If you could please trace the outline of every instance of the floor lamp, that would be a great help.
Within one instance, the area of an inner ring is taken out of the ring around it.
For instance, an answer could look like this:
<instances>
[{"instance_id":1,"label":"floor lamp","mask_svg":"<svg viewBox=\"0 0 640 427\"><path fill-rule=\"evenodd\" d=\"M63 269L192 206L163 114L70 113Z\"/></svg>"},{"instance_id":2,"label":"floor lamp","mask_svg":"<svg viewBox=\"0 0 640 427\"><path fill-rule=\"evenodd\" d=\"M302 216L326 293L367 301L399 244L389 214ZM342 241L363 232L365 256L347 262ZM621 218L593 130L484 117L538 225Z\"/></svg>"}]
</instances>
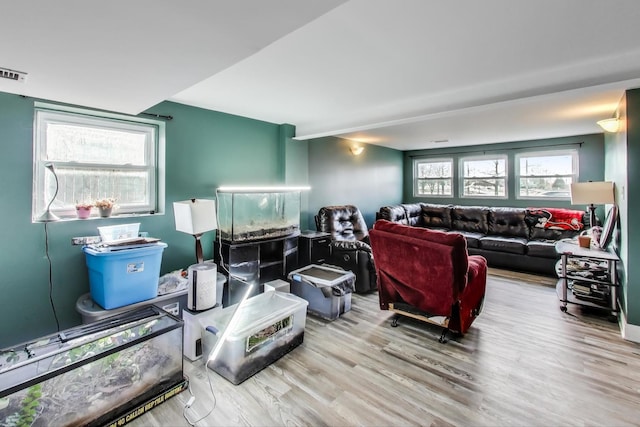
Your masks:
<instances>
[{"instance_id":1,"label":"floor lamp","mask_svg":"<svg viewBox=\"0 0 640 427\"><path fill-rule=\"evenodd\" d=\"M203 199L191 199L186 201L174 202L173 204L176 230L193 235L195 239L195 246L197 263L203 263L203 252L201 242L201 237L203 233L217 229L217 221L215 200Z\"/></svg>"},{"instance_id":2,"label":"floor lamp","mask_svg":"<svg viewBox=\"0 0 640 427\"><path fill-rule=\"evenodd\" d=\"M597 225L595 210L596 209L595 205L602 204L611 204L615 203L614 190L614 182L596 182L590 181L588 182L575 183L571 184L571 204L586 204L589 215L590 223L590 227L593 227Z\"/></svg>"}]
</instances>

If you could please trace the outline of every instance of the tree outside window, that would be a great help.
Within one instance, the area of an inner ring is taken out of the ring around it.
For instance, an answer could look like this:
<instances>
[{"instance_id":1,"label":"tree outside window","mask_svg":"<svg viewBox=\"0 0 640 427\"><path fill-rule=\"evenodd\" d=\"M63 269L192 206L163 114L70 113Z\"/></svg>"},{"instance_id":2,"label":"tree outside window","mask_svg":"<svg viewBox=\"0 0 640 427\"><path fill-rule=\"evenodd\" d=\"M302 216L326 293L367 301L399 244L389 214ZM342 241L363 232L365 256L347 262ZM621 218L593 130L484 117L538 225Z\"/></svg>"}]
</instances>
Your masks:
<instances>
[{"instance_id":1,"label":"tree outside window","mask_svg":"<svg viewBox=\"0 0 640 427\"><path fill-rule=\"evenodd\" d=\"M570 199L570 184L577 181L578 161L578 153L576 149L570 150L547 151L543 152L518 154L515 159L518 169L516 173L517 193L517 198L546 199L559 199L566 200Z\"/></svg>"},{"instance_id":2,"label":"tree outside window","mask_svg":"<svg viewBox=\"0 0 640 427\"><path fill-rule=\"evenodd\" d=\"M453 159L431 159L429 160L416 160L414 164L414 196L420 196L451 197L453 194Z\"/></svg>"},{"instance_id":3,"label":"tree outside window","mask_svg":"<svg viewBox=\"0 0 640 427\"><path fill-rule=\"evenodd\" d=\"M461 163L462 189L461 191L462 197L481 197L506 198L506 179L507 161L506 156L495 156L487 157L486 156L473 158L462 158Z\"/></svg>"}]
</instances>

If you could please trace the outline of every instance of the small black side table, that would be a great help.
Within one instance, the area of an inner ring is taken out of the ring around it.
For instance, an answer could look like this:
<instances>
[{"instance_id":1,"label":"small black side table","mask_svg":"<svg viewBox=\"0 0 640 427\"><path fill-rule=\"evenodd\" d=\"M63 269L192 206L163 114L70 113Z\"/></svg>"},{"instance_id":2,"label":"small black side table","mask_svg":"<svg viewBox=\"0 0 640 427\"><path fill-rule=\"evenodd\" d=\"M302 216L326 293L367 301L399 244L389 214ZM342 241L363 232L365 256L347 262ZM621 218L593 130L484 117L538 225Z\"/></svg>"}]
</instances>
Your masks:
<instances>
[{"instance_id":1,"label":"small black side table","mask_svg":"<svg viewBox=\"0 0 640 427\"><path fill-rule=\"evenodd\" d=\"M330 254L330 247L331 237L330 233L308 230L303 232L299 235L298 248L299 268L311 264L321 264L326 261Z\"/></svg>"}]
</instances>

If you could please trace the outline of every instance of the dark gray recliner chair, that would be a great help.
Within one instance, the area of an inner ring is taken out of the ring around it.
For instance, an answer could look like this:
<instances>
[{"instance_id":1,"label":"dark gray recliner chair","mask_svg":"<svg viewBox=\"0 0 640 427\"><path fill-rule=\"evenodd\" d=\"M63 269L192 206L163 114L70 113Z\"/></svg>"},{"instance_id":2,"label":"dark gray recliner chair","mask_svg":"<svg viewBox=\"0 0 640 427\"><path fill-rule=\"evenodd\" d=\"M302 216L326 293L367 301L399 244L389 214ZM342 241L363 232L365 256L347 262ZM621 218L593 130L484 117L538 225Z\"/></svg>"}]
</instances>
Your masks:
<instances>
[{"instance_id":1,"label":"dark gray recliner chair","mask_svg":"<svg viewBox=\"0 0 640 427\"><path fill-rule=\"evenodd\" d=\"M353 272L356 276L355 293L367 293L377 289L376 271L371 248L369 242L369 235L367 226L361 213L358 208L352 205L344 205L340 206L323 206L315 217L316 227L318 231L326 232L331 234L332 241L330 245L330 256L327 262Z\"/></svg>"}]
</instances>

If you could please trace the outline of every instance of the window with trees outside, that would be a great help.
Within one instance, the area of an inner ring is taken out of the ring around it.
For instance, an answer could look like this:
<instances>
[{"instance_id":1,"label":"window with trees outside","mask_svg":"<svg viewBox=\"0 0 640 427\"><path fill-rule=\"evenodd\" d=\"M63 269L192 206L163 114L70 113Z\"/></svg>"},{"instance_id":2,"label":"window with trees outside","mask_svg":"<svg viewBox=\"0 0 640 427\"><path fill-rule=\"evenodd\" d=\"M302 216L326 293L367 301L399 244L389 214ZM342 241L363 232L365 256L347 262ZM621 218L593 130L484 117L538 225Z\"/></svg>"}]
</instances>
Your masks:
<instances>
[{"instance_id":1,"label":"window with trees outside","mask_svg":"<svg viewBox=\"0 0 640 427\"><path fill-rule=\"evenodd\" d=\"M460 159L460 174L462 183L461 188L461 197L474 197L507 198L506 186L507 178L507 160L506 156L493 156L471 157L465 157Z\"/></svg>"},{"instance_id":2,"label":"window with trees outside","mask_svg":"<svg viewBox=\"0 0 640 427\"><path fill-rule=\"evenodd\" d=\"M48 108L36 103L35 117L34 156L33 214L34 221L45 210L48 203L55 196L50 208L53 213L61 218L74 218L76 204L93 204L97 199L114 198L118 214L148 214L158 211L158 159L164 139L164 122L134 117L88 111L72 108L61 110ZM58 191L55 195L56 179L49 169L52 165L58 179Z\"/></svg>"},{"instance_id":3,"label":"window with trees outside","mask_svg":"<svg viewBox=\"0 0 640 427\"><path fill-rule=\"evenodd\" d=\"M453 159L448 158L446 159L440 159L418 160L414 160L414 196L440 196L453 197Z\"/></svg>"},{"instance_id":4,"label":"window with trees outside","mask_svg":"<svg viewBox=\"0 0 640 427\"><path fill-rule=\"evenodd\" d=\"M570 150L550 151L531 153L524 153L516 155L516 190L518 198L545 199L570 199L570 187L572 182L576 182L578 177L578 153L576 149Z\"/></svg>"}]
</instances>

